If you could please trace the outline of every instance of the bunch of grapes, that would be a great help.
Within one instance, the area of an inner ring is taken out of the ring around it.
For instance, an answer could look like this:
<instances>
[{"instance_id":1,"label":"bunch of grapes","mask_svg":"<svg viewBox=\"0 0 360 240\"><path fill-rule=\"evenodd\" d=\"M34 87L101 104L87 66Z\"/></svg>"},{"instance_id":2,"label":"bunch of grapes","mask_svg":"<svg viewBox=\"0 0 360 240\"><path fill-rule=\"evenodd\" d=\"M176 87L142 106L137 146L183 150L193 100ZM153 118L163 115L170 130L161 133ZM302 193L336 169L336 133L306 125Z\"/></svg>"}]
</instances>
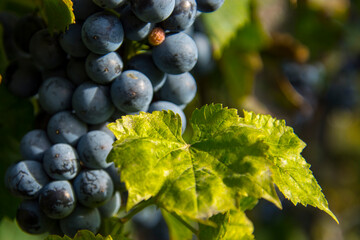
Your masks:
<instances>
[{"instance_id":1,"label":"bunch of grapes","mask_svg":"<svg viewBox=\"0 0 360 240\"><path fill-rule=\"evenodd\" d=\"M143 111L171 110L180 115L182 122L182 131L186 130L186 119L182 109L195 97L197 86L194 78L190 72L199 60L201 65L206 65L211 57L208 40L202 36L197 36L198 45L190 35L196 18L202 12L212 12L220 7L224 0L72 0L76 21L65 33L52 34L47 30L42 19L35 15L23 17L14 26L12 39L21 53L19 58L8 67L5 77L5 85L16 95L22 97L35 97L47 117L43 129L36 129L27 133L21 140L20 149L23 160L14 164L8 168L5 178L6 185L13 195L24 199L18 209L16 218L19 226L26 232L33 234L50 233L72 236L80 229L87 229L95 233L99 231L102 219L110 217L117 213L121 204L120 192L121 186L119 174L113 163L107 163L106 158L112 147L115 137L106 127L109 122L128 114L136 114ZM149 46L147 51L137 51L129 56L127 44L133 46L135 42Z\"/></svg>"}]
</instances>

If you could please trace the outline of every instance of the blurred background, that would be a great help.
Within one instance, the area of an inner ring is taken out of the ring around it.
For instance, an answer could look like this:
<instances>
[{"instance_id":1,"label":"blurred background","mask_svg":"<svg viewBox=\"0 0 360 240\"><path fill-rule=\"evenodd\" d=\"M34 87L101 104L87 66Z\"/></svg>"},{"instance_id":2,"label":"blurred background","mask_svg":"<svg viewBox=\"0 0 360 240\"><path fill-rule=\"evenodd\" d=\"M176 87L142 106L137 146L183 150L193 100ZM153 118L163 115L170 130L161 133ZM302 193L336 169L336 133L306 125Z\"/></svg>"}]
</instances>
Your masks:
<instances>
[{"instance_id":1,"label":"blurred background","mask_svg":"<svg viewBox=\"0 0 360 240\"><path fill-rule=\"evenodd\" d=\"M225 0L223 7L217 12L199 17L194 28L189 34L197 35L203 58L193 71L198 85L197 97L184 109L188 119L196 107L211 103L221 103L225 106L239 109L240 114L242 109L268 114L280 119L285 119L288 125L293 127L295 132L307 145L303 153L326 197L332 210L340 221L339 225L324 213L311 207L295 206L283 198L283 211L264 201L247 213L255 228L255 238L259 240L355 240L360 239L360 54L360 0ZM9 164L19 159L18 145L23 134L32 129L37 123L33 113L36 109L31 101L15 97L1 84L0 89L0 143L1 177ZM11 219L16 212L17 200L8 195L2 183L1 189L0 226L0 240L24 239L40 239L22 233ZM166 227L157 214L149 214L154 217L155 224L146 225L143 220L150 216L140 217L134 223L135 227L141 229L138 239L166 239L166 235L158 232ZM16 16L27 13L31 7L18 8L15 1L8 1L7 9L12 9ZM2 29L11 29L11 26L4 26L4 13L0 21L3 25ZM184 138L192 136L189 127ZM201 34L206 34L209 38L201 39ZM5 32L0 31L6 43Z\"/></svg>"}]
</instances>

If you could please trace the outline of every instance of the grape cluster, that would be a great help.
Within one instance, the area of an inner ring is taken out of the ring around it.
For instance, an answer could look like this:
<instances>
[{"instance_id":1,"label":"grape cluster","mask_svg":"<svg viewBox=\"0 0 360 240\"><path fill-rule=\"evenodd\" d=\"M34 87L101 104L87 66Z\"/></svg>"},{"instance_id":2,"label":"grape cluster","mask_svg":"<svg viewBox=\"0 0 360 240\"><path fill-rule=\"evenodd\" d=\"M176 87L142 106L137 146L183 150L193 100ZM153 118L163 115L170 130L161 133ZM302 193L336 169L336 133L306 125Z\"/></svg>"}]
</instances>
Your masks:
<instances>
[{"instance_id":1,"label":"grape cluster","mask_svg":"<svg viewBox=\"0 0 360 240\"><path fill-rule=\"evenodd\" d=\"M211 56L209 42L201 36L192 33L192 29L197 16L202 12L211 12L221 7L223 0L73 0L76 23L69 26L66 32L52 34L47 30L43 20L34 14L19 19L15 25L13 39L21 54L6 70L5 83L9 90L19 97L35 97L42 111L47 112L44 127L30 131L21 139L20 150L23 159L8 168L5 178L6 185L12 194L23 199L16 216L19 226L28 233L37 234L47 232L72 236L80 229L87 229L95 233L99 231L102 219L113 216L120 208L120 177L113 163L107 163L106 158L112 147L115 137L106 127L107 123L127 114L136 114L143 111L171 110L180 115L182 122L182 132L186 127L186 119L183 109L195 96L197 87L195 79L190 72L199 60L201 65L207 65ZM137 42L147 45L148 51L138 51L130 55L125 49Z\"/></svg>"}]
</instances>

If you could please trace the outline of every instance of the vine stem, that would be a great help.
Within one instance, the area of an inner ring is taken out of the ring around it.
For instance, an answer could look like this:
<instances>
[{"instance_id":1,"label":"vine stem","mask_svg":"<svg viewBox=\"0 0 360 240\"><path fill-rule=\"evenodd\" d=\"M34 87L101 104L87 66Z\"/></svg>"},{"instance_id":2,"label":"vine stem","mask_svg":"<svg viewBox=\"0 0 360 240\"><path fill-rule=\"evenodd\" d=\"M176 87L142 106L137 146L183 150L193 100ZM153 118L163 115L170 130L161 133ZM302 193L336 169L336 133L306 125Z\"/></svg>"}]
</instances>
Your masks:
<instances>
[{"instance_id":1,"label":"vine stem","mask_svg":"<svg viewBox=\"0 0 360 240\"><path fill-rule=\"evenodd\" d=\"M126 223L128 221L135 215L141 211L145 208L154 203L155 201L154 197L149 199L139 204L134 210L130 212L126 215L123 217L119 219L121 223Z\"/></svg>"},{"instance_id":2,"label":"vine stem","mask_svg":"<svg viewBox=\"0 0 360 240\"><path fill-rule=\"evenodd\" d=\"M200 232L188 223L185 220L175 213L172 212L168 212L174 217L186 227L194 234L195 234L197 237L199 233Z\"/></svg>"}]
</instances>

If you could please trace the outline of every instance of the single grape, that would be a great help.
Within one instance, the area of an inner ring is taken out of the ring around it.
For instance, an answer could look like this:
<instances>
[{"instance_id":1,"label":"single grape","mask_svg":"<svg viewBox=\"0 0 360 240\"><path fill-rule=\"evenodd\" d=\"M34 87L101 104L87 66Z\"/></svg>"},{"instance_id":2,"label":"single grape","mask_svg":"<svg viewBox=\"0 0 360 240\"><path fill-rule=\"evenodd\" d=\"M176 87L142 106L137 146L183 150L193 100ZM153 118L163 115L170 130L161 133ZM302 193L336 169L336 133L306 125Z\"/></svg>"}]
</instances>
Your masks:
<instances>
[{"instance_id":1,"label":"single grape","mask_svg":"<svg viewBox=\"0 0 360 240\"><path fill-rule=\"evenodd\" d=\"M127 70L122 73L119 78L115 79L111 87L111 97L114 104L118 109L124 112L129 113L139 111L147 107L150 103L152 99L153 95L153 88L151 83L149 79L145 75L138 71L134 70Z\"/></svg>"},{"instance_id":2,"label":"single grape","mask_svg":"<svg viewBox=\"0 0 360 240\"><path fill-rule=\"evenodd\" d=\"M159 91L160 99L174 103L177 105L185 105L192 101L196 94L197 87L196 82L192 75L187 72L182 74L176 75L168 74L166 81L163 87Z\"/></svg>"},{"instance_id":3,"label":"single grape","mask_svg":"<svg viewBox=\"0 0 360 240\"><path fill-rule=\"evenodd\" d=\"M115 52L111 52L104 55L100 55L92 53L89 54L86 60L86 64L85 64L87 75L95 82L101 84L107 84L113 81L117 77L121 74L123 67L123 63L121 58L119 54Z\"/></svg>"},{"instance_id":4,"label":"single grape","mask_svg":"<svg viewBox=\"0 0 360 240\"><path fill-rule=\"evenodd\" d=\"M136 55L129 60L127 64L126 69L131 70L136 70L141 72L147 76L151 82L155 93L157 91L164 85L166 78L166 74L157 68L153 61L151 53L142 53L137 55Z\"/></svg>"},{"instance_id":5,"label":"single grape","mask_svg":"<svg viewBox=\"0 0 360 240\"><path fill-rule=\"evenodd\" d=\"M115 135L113 133L107 126L110 122L104 122L102 123L93 125L89 125L88 129L89 131L93 131L97 130L102 131L109 135L114 141L115 139Z\"/></svg>"},{"instance_id":6,"label":"single grape","mask_svg":"<svg viewBox=\"0 0 360 240\"><path fill-rule=\"evenodd\" d=\"M79 119L73 114L69 111L63 111L58 113L57 113L51 117L48 123L47 130L48 135L50 139L53 143L66 143L75 146L82 135L84 135L87 131L87 125Z\"/></svg>"},{"instance_id":7,"label":"single grape","mask_svg":"<svg viewBox=\"0 0 360 240\"><path fill-rule=\"evenodd\" d=\"M101 223L101 217L99 212L97 208L89 208L78 205L75 209L69 216L65 218L60 220L60 227L64 234L68 236L73 237L80 230L85 229L90 231L96 234L99 230Z\"/></svg>"},{"instance_id":8,"label":"single grape","mask_svg":"<svg viewBox=\"0 0 360 240\"><path fill-rule=\"evenodd\" d=\"M158 46L154 47L152 56L155 64L158 68L164 72L171 74L179 74L190 71L195 65L197 61L198 55L198 51L195 43L191 37L184 33L180 32L179 33L171 34L167 35L164 42Z\"/></svg>"},{"instance_id":9,"label":"single grape","mask_svg":"<svg viewBox=\"0 0 360 240\"><path fill-rule=\"evenodd\" d=\"M7 182L6 186L7 186L13 195L21 197L27 199L33 199L37 197L40 191L43 187L45 185L49 182L49 178L43 170L42 165L40 162L32 160L25 160L17 163L11 166L8 170L5 176L5 182Z\"/></svg>"},{"instance_id":10,"label":"single grape","mask_svg":"<svg viewBox=\"0 0 360 240\"><path fill-rule=\"evenodd\" d=\"M121 16L121 19L124 30L125 36L127 39L135 41L140 41L146 38L152 29L154 25L148 22L145 22L141 20L131 11L129 7L128 6L127 10L124 10Z\"/></svg>"},{"instance_id":11,"label":"single grape","mask_svg":"<svg viewBox=\"0 0 360 240\"><path fill-rule=\"evenodd\" d=\"M198 10L201 12L206 12L206 13L215 11L223 5L224 1L225 0L196 0L197 2Z\"/></svg>"},{"instance_id":12,"label":"single grape","mask_svg":"<svg viewBox=\"0 0 360 240\"><path fill-rule=\"evenodd\" d=\"M122 25L120 20L115 16L107 12L99 12L94 14L87 18L83 25L82 30L82 38L85 45L93 52L99 54L105 54L110 52L115 51L121 46L124 37L124 33Z\"/></svg>"},{"instance_id":13,"label":"single grape","mask_svg":"<svg viewBox=\"0 0 360 240\"><path fill-rule=\"evenodd\" d=\"M121 206L121 199L120 194L119 192L115 192L115 193L110 200L103 205L98 208L100 213L103 218L109 218L115 215L119 210Z\"/></svg>"},{"instance_id":14,"label":"single grape","mask_svg":"<svg viewBox=\"0 0 360 240\"><path fill-rule=\"evenodd\" d=\"M73 58L71 58L68 63L67 66L66 70L68 78L77 86L87 81L90 81L90 79L87 74L86 72L85 65L85 59Z\"/></svg>"},{"instance_id":15,"label":"single grape","mask_svg":"<svg viewBox=\"0 0 360 240\"><path fill-rule=\"evenodd\" d=\"M35 33L32 37L30 41L29 50L35 62L36 62L40 65L46 69L53 69L61 65L65 61L66 57L65 53L60 46L56 35L51 35L46 28Z\"/></svg>"},{"instance_id":16,"label":"single grape","mask_svg":"<svg viewBox=\"0 0 360 240\"><path fill-rule=\"evenodd\" d=\"M35 15L26 15L18 20L15 25L14 32L14 39L17 46L23 51L27 53L29 52L29 43L32 36L37 32L45 28L45 22L39 17Z\"/></svg>"},{"instance_id":17,"label":"single grape","mask_svg":"<svg viewBox=\"0 0 360 240\"><path fill-rule=\"evenodd\" d=\"M46 232L54 226L56 222L45 215L40 208L37 200L24 200L20 205L17 211L16 216L16 220L20 228L24 231L30 234L41 234Z\"/></svg>"},{"instance_id":18,"label":"single grape","mask_svg":"<svg viewBox=\"0 0 360 240\"><path fill-rule=\"evenodd\" d=\"M78 24L71 24L66 32L62 33L59 38L59 42L63 50L70 55L74 57L86 57L89 53L90 52L84 44L82 40L81 34L82 28L82 24L76 23Z\"/></svg>"},{"instance_id":19,"label":"single grape","mask_svg":"<svg viewBox=\"0 0 360 240\"><path fill-rule=\"evenodd\" d=\"M89 82L85 82L77 87L73 95L72 104L76 114L80 119L89 124L98 124L108 120L112 115L114 113L115 109L111 101L109 87L100 85L93 83Z\"/></svg>"},{"instance_id":20,"label":"single grape","mask_svg":"<svg viewBox=\"0 0 360 240\"><path fill-rule=\"evenodd\" d=\"M164 42L166 37L166 34L164 30L160 27L156 27L154 28L153 28L148 36L148 41L151 46L158 46Z\"/></svg>"},{"instance_id":21,"label":"single grape","mask_svg":"<svg viewBox=\"0 0 360 240\"><path fill-rule=\"evenodd\" d=\"M121 6L127 1L125 0L93 0L94 3L103 8L116 8Z\"/></svg>"},{"instance_id":22,"label":"single grape","mask_svg":"<svg viewBox=\"0 0 360 240\"><path fill-rule=\"evenodd\" d=\"M39 205L42 210L49 218L56 219L61 219L71 214L75 208L76 204L75 194L72 186L69 181L63 180L61 181L53 181L44 186L39 196Z\"/></svg>"},{"instance_id":23,"label":"single grape","mask_svg":"<svg viewBox=\"0 0 360 240\"><path fill-rule=\"evenodd\" d=\"M72 96L76 86L68 80L64 78L57 77L53 77L44 81L41 86L39 90L39 102L43 109L50 114L54 114L54 113L62 111L71 109L72 105Z\"/></svg>"},{"instance_id":24,"label":"single grape","mask_svg":"<svg viewBox=\"0 0 360 240\"><path fill-rule=\"evenodd\" d=\"M82 205L93 208L98 207L104 204L109 201L113 194L114 190L113 182L107 172L101 169L97 170L87 170L83 169L75 179L73 183L74 189L78 200Z\"/></svg>"},{"instance_id":25,"label":"single grape","mask_svg":"<svg viewBox=\"0 0 360 240\"><path fill-rule=\"evenodd\" d=\"M170 16L170 17L163 21L161 24L164 29L172 31L181 31L185 30L191 26L194 22L196 18L197 9L197 5L195 0L175 0L175 6L174 10Z\"/></svg>"},{"instance_id":26,"label":"single grape","mask_svg":"<svg viewBox=\"0 0 360 240\"><path fill-rule=\"evenodd\" d=\"M21 59L13 62L7 67L4 77L4 83L7 87L11 93L18 97L24 98L28 98L34 96L38 91L42 80L41 73L34 64L27 59Z\"/></svg>"},{"instance_id":27,"label":"single grape","mask_svg":"<svg viewBox=\"0 0 360 240\"><path fill-rule=\"evenodd\" d=\"M175 114L179 114L182 122L182 132L183 134L186 128L186 118L184 113L176 104L166 101L155 101L157 102L153 102L150 106L148 112L151 113L154 111L160 111L164 110L166 111L170 110L174 112Z\"/></svg>"},{"instance_id":28,"label":"single grape","mask_svg":"<svg viewBox=\"0 0 360 240\"><path fill-rule=\"evenodd\" d=\"M102 9L96 5L93 1L89 0L72 0L73 4L73 8L76 19L77 20L84 20L90 16L91 15Z\"/></svg>"},{"instance_id":29,"label":"single grape","mask_svg":"<svg viewBox=\"0 0 360 240\"><path fill-rule=\"evenodd\" d=\"M59 143L54 145L45 152L43 159L43 165L44 169L50 178L58 180L69 180L75 178L80 169L79 158L77 153L75 149L71 145L63 143Z\"/></svg>"},{"instance_id":30,"label":"single grape","mask_svg":"<svg viewBox=\"0 0 360 240\"><path fill-rule=\"evenodd\" d=\"M77 149L80 159L85 167L95 169L107 168L110 164L105 161L107 157L112 148L112 145L114 141L113 138L106 133L102 131L91 131L81 137L77 146Z\"/></svg>"},{"instance_id":31,"label":"single grape","mask_svg":"<svg viewBox=\"0 0 360 240\"><path fill-rule=\"evenodd\" d=\"M25 134L21 140L20 145L20 150L21 154L24 159L30 159L34 160L39 161L41 162L45 151L51 147L51 143L45 131L40 129L36 129L29 132L26 135Z\"/></svg>"},{"instance_id":32,"label":"single grape","mask_svg":"<svg viewBox=\"0 0 360 240\"><path fill-rule=\"evenodd\" d=\"M131 9L135 14L138 18L145 22L156 23L160 22L164 20L170 16L174 9L175 4L175 0L130 0L131 8Z\"/></svg>"}]
</instances>

